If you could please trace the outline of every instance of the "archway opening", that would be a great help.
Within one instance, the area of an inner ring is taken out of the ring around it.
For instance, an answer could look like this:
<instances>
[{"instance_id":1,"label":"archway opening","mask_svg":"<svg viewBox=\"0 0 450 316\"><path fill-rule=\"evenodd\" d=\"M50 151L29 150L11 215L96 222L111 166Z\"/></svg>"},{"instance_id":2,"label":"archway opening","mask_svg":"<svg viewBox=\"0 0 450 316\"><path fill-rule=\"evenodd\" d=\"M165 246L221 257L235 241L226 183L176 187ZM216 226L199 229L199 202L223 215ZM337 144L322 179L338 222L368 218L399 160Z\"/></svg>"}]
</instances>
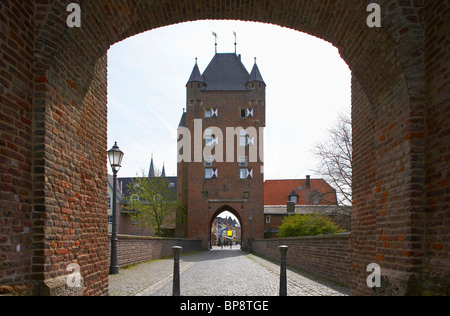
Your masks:
<instances>
[{"instance_id":1,"label":"archway opening","mask_svg":"<svg viewBox=\"0 0 450 316\"><path fill-rule=\"evenodd\" d=\"M239 213L232 208L228 206L223 206L218 209L214 214L211 219L210 228L210 244L209 242L210 249L242 249L242 222L240 218Z\"/></svg>"},{"instance_id":2,"label":"archway opening","mask_svg":"<svg viewBox=\"0 0 450 316\"><path fill-rule=\"evenodd\" d=\"M108 144L116 140L127 154L119 177L133 177L141 168L147 171L152 156L156 166L164 166L167 176L177 177L177 147L176 130L186 103L185 86L196 58L202 72L215 54L214 39L208 30L213 29L219 37L217 52L236 52L249 71L256 57L267 86L264 166L264 180L305 178L315 166L312 150L315 142L326 137L324 132L341 111L350 112L351 96L351 72L340 56L337 48L325 41L307 34L273 25L251 22L214 20L189 22L159 28L134 36L114 45L108 52ZM276 225L265 223L264 231L276 229ZM219 238L209 238L210 245L216 245ZM255 34L265 34L265 41L261 41Z\"/></svg>"}]
</instances>

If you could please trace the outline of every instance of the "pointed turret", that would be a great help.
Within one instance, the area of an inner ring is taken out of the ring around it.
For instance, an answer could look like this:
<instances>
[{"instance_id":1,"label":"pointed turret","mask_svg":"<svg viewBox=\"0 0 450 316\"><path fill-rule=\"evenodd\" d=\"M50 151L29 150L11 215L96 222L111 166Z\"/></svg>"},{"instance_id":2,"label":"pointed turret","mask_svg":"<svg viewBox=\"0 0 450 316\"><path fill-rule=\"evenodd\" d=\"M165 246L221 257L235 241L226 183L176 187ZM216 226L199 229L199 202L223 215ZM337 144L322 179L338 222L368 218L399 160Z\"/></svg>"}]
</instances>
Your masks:
<instances>
[{"instance_id":1,"label":"pointed turret","mask_svg":"<svg viewBox=\"0 0 450 316\"><path fill-rule=\"evenodd\" d=\"M187 90L187 94L188 106L190 105L194 105L197 101L201 99L201 94L202 90L206 84L200 72L197 62L197 58L196 57L195 65L192 72L188 82L186 85Z\"/></svg>"},{"instance_id":2,"label":"pointed turret","mask_svg":"<svg viewBox=\"0 0 450 316\"><path fill-rule=\"evenodd\" d=\"M255 57L255 62L252 70L249 77L248 83L255 82L260 82L265 84L265 83L262 77L258 67L256 63L256 59Z\"/></svg>"},{"instance_id":3,"label":"pointed turret","mask_svg":"<svg viewBox=\"0 0 450 316\"><path fill-rule=\"evenodd\" d=\"M196 62L190 77L187 84L195 82L198 82L204 84L204 81L200 73L200 71L197 63L197 59L196 57Z\"/></svg>"},{"instance_id":4,"label":"pointed turret","mask_svg":"<svg viewBox=\"0 0 450 316\"><path fill-rule=\"evenodd\" d=\"M152 154L151 162L149 170L148 177L153 177L155 176L154 169L153 160L153 156Z\"/></svg>"}]
</instances>

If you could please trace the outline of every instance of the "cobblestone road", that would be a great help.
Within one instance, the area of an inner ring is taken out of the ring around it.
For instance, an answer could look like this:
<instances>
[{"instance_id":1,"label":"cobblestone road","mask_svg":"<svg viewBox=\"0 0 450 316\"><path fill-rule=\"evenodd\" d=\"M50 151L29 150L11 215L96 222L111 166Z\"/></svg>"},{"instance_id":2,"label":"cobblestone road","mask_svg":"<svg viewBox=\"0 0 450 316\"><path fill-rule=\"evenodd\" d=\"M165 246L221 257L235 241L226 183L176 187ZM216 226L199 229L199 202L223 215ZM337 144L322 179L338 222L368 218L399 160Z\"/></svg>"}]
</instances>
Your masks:
<instances>
[{"instance_id":1,"label":"cobblestone road","mask_svg":"<svg viewBox=\"0 0 450 316\"><path fill-rule=\"evenodd\" d=\"M274 263L254 255L250 255L237 249L225 249L215 248L211 251L182 256L180 260L181 282L181 296L278 296L280 267L278 263ZM119 274L109 276L109 291L111 296L171 296L172 289L173 258L169 258L143 263L127 269L121 269ZM288 282L288 296L349 296L349 289L299 271L295 269L288 268L287 276Z\"/></svg>"}]
</instances>

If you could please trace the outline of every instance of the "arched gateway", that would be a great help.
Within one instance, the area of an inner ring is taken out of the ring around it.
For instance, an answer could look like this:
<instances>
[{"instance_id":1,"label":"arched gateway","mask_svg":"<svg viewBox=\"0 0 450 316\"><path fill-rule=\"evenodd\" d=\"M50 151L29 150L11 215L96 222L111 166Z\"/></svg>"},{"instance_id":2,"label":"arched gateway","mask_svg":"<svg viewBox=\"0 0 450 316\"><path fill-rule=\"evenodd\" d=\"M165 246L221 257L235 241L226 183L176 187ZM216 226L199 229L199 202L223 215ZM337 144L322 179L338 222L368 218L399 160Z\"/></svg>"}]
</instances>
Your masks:
<instances>
[{"instance_id":1,"label":"arched gateway","mask_svg":"<svg viewBox=\"0 0 450 316\"><path fill-rule=\"evenodd\" d=\"M445 108L448 104L448 22L449 2L440 0L418 1L379 0L381 27L368 27L368 1L353 0L343 1L248 0L234 1L182 0L148 1L65 0L61 1L3 1L0 6L2 29L0 36L0 134L0 219L2 227L0 234L0 285L28 282L35 289L58 282L58 277L67 275L66 266L74 262L83 267L84 295L107 294L108 284L107 191L106 137L107 125L106 53L110 45L141 32L176 23L204 19L235 19L271 23L305 32L333 43L353 72L352 95L354 145L352 237L351 244L352 294L372 294L373 290L366 285L367 265L377 262L381 267L384 293L409 294L435 294L448 290L449 258L448 217L450 184L448 180L450 111ZM201 197L191 211L213 208L221 198L208 198L218 187L209 189L195 188ZM259 209L240 190L239 196L223 197L238 211L242 205L243 213ZM73 2L80 3L81 27L69 27L67 7ZM260 171L254 170L253 176L260 176ZM203 165L198 174L205 173ZM242 216L244 227L247 216ZM218 177L224 174L219 168Z\"/></svg>"},{"instance_id":2,"label":"arched gateway","mask_svg":"<svg viewBox=\"0 0 450 316\"><path fill-rule=\"evenodd\" d=\"M217 230L214 231L216 239L214 241L213 236L213 230L214 230L213 226L216 221L218 216L222 213L225 212L229 212L234 216L235 216L237 220L239 223L240 228L240 232L239 236L235 236L236 239L240 239L241 241L241 248L245 247L245 245L248 241L249 240L245 241L242 239L242 231L244 230L242 227L242 219L240 216L240 212L238 212L234 209L232 208L228 205L223 205L217 209L215 213L211 216L210 223L209 228L210 226L210 237L209 235L210 246L219 245L217 244L217 240L219 237L221 232ZM223 228L228 228L226 224ZM245 235L250 237L250 233ZM222 236L226 236L223 233ZM246 247L248 248L248 244Z\"/></svg>"}]
</instances>

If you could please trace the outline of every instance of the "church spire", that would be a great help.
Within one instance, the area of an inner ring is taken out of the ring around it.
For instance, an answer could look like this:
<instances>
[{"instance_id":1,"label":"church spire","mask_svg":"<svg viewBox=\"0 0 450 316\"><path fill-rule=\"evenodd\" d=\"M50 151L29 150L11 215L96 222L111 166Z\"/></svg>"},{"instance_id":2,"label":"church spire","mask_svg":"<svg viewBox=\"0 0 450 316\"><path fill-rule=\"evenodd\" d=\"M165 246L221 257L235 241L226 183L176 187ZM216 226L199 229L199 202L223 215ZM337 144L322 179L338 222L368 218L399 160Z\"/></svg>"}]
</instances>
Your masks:
<instances>
[{"instance_id":1,"label":"church spire","mask_svg":"<svg viewBox=\"0 0 450 316\"><path fill-rule=\"evenodd\" d=\"M161 172L161 177L165 178L166 176L164 163L163 162L162 174Z\"/></svg>"},{"instance_id":2,"label":"church spire","mask_svg":"<svg viewBox=\"0 0 450 316\"><path fill-rule=\"evenodd\" d=\"M153 153L152 155L151 162L149 170L148 177L154 177L155 175L154 171L153 158Z\"/></svg>"}]
</instances>

